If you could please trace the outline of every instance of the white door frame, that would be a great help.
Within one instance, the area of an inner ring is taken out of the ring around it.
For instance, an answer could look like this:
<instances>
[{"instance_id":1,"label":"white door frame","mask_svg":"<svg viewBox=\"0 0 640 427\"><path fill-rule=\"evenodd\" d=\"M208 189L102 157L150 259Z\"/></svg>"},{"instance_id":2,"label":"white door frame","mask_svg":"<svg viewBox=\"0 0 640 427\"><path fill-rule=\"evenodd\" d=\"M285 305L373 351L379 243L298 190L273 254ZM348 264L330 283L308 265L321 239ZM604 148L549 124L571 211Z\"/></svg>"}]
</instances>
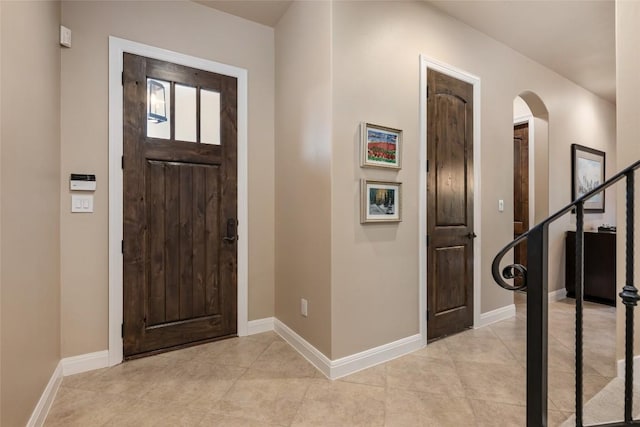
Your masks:
<instances>
[{"instance_id":1,"label":"white door frame","mask_svg":"<svg viewBox=\"0 0 640 427\"><path fill-rule=\"evenodd\" d=\"M427 176L426 166L427 142L427 69L431 69L469 83L473 86L474 103L473 108L473 121L474 199L474 230L478 237L473 241L474 257L473 263L474 271L473 283L474 295L474 327L478 327L481 323L481 243L482 236L481 229L481 187L480 183L481 169L481 85L480 78L460 69L433 59L425 55L420 55L420 101L419 110L420 114L419 185L419 281L419 318L420 332L425 346L427 338L426 306L427 290L427 263L426 259L427 249L426 244L427 212L426 184Z\"/></svg>"},{"instance_id":2,"label":"white door frame","mask_svg":"<svg viewBox=\"0 0 640 427\"><path fill-rule=\"evenodd\" d=\"M247 184L248 168L247 160L248 90L247 70L240 68L114 37L109 37L109 367L121 363L123 359L123 344L121 334L123 315L123 263L121 249L121 243L123 236L123 177L121 165L121 157L123 153L123 90L121 79L123 68L123 53L125 52L200 69L237 78L237 150L238 172L237 182L238 188L238 232L239 238L237 242L238 257L237 268L237 323L238 335L242 336L247 335L248 323L248 224Z\"/></svg>"}]
</instances>

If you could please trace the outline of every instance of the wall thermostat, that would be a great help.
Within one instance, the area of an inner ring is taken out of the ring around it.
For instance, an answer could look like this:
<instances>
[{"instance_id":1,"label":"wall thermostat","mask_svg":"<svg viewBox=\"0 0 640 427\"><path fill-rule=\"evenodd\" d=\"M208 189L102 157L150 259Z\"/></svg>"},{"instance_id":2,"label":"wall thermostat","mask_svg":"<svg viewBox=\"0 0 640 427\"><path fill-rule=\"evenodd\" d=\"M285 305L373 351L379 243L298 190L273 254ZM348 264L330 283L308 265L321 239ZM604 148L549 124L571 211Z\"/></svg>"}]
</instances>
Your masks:
<instances>
[{"instance_id":1,"label":"wall thermostat","mask_svg":"<svg viewBox=\"0 0 640 427\"><path fill-rule=\"evenodd\" d=\"M93 174L71 174L70 179L70 190L75 191L96 191L96 176Z\"/></svg>"}]
</instances>

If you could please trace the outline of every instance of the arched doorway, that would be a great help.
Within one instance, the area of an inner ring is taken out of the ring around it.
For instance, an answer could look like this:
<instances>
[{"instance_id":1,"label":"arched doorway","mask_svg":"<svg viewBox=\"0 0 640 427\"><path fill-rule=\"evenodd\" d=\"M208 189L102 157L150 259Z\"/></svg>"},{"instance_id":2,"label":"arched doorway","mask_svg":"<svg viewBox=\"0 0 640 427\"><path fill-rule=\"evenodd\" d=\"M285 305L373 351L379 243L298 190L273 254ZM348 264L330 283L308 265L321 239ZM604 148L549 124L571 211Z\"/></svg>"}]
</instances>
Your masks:
<instances>
[{"instance_id":1,"label":"arched doorway","mask_svg":"<svg viewBox=\"0 0 640 427\"><path fill-rule=\"evenodd\" d=\"M548 145L548 112L542 100L535 93L527 91L515 97L513 103L513 144L514 162L513 173L514 181L513 226L515 238L529 230L529 228L546 218L549 214ZM514 262L526 266L526 241L514 248Z\"/></svg>"}]
</instances>

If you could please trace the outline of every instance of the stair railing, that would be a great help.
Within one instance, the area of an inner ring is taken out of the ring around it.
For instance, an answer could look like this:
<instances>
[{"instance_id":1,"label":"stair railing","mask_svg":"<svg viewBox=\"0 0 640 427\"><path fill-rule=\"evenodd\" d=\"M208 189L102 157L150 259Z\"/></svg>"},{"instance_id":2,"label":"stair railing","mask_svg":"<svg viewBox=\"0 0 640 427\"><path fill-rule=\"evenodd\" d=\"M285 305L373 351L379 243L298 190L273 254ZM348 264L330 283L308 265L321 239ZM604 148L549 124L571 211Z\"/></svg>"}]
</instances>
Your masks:
<instances>
[{"instance_id":1,"label":"stair railing","mask_svg":"<svg viewBox=\"0 0 640 427\"><path fill-rule=\"evenodd\" d=\"M575 209L576 216L575 277L576 320L575 363L575 418L577 427L583 427L583 315L584 265L584 202L626 177L626 231L625 284L619 294L625 307L625 370L624 421L602 424L598 426L615 426L640 425L640 421L633 419L633 348L634 326L633 311L640 297L633 283L634 275L634 173L640 166L639 160L535 226L504 247L496 256L492 264L492 274L494 279L502 288L513 291L527 288L527 337L526 412L527 427L547 427L548 366L548 228L551 223ZM517 264L508 265L500 272L500 264L504 256L513 248L526 239L527 243L527 267ZM522 277L521 285L512 286L502 279L512 279Z\"/></svg>"}]
</instances>

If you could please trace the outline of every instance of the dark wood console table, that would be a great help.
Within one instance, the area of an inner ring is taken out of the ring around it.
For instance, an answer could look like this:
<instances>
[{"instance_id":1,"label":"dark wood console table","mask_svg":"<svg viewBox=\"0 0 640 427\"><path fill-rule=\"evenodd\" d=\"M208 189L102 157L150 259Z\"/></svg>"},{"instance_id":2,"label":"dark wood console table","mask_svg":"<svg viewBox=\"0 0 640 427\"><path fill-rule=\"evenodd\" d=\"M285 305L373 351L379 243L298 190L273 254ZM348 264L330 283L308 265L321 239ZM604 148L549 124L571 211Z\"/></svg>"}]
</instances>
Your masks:
<instances>
[{"instance_id":1,"label":"dark wood console table","mask_svg":"<svg viewBox=\"0 0 640 427\"><path fill-rule=\"evenodd\" d=\"M584 299L591 301L614 305L616 301L616 234L603 232L584 232ZM575 297L575 245L576 233L570 230L566 235L565 287L568 297Z\"/></svg>"}]
</instances>

